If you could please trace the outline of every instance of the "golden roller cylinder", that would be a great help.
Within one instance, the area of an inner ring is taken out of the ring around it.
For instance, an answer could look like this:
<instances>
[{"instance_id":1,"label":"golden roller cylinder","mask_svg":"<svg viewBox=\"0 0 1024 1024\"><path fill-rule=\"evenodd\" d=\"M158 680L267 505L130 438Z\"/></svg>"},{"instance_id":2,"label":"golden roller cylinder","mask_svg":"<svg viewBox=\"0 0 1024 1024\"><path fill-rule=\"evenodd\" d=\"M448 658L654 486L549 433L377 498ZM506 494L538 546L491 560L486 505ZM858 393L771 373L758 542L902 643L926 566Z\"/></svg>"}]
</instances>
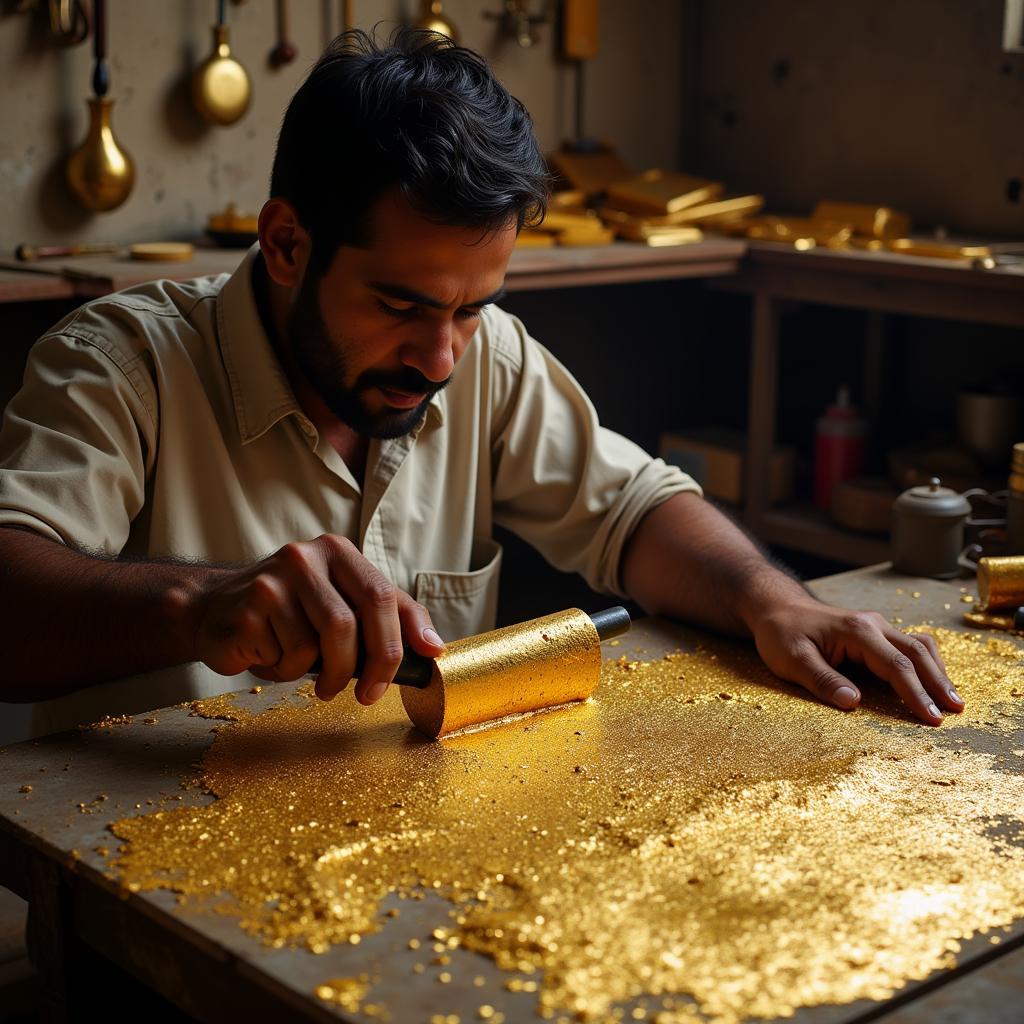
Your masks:
<instances>
[{"instance_id":1,"label":"golden roller cylinder","mask_svg":"<svg viewBox=\"0 0 1024 1024\"><path fill-rule=\"evenodd\" d=\"M1010 557L988 557L979 559L977 573L977 582L979 597L979 610L984 611L996 609L1015 608L1024 605L1024 555Z\"/></svg>"},{"instance_id":2,"label":"golden roller cylinder","mask_svg":"<svg viewBox=\"0 0 1024 1024\"><path fill-rule=\"evenodd\" d=\"M434 738L527 713L585 700L597 687L602 663L600 638L591 617L577 608L567 610L451 643L436 661L430 684L424 689L402 686L402 701L412 722L421 731Z\"/></svg>"}]
</instances>

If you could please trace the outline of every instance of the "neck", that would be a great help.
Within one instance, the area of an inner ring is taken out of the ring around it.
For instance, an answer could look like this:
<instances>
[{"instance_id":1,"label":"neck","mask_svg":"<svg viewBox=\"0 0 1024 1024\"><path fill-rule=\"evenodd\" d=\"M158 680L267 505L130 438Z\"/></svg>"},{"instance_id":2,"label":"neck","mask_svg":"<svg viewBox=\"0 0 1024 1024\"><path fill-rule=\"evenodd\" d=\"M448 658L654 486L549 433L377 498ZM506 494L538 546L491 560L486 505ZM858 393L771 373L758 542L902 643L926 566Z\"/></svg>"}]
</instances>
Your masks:
<instances>
[{"instance_id":1,"label":"neck","mask_svg":"<svg viewBox=\"0 0 1024 1024\"><path fill-rule=\"evenodd\" d=\"M264 328L301 409L322 436L328 438L337 447L336 441L343 440L348 448L367 441L334 415L298 366L287 339L287 319L292 297L292 290L277 284L267 274L262 257L258 257L254 264L253 285L257 306Z\"/></svg>"}]
</instances>

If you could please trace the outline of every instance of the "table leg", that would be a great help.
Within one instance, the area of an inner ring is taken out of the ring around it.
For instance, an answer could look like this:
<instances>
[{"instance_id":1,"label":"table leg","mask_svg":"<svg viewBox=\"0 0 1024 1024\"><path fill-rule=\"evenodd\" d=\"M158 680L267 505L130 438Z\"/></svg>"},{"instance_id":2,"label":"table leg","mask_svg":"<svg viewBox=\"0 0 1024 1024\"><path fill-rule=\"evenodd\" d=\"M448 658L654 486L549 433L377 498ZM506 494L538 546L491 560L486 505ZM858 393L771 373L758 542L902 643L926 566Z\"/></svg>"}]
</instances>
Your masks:
<instances>
[{"instance_id":1,"label":"table leg","mask_svg":"<svg viewBox=\"0 0 1024 1024\"><path fill-rule=\"evenodd\" d=\"M748 424L745 475L745 520L748 528L757 535L770 504L771 457L775 442L778 380L779 302L771 293L759 289L753 295Z\"/></svg>"}]
</instances>

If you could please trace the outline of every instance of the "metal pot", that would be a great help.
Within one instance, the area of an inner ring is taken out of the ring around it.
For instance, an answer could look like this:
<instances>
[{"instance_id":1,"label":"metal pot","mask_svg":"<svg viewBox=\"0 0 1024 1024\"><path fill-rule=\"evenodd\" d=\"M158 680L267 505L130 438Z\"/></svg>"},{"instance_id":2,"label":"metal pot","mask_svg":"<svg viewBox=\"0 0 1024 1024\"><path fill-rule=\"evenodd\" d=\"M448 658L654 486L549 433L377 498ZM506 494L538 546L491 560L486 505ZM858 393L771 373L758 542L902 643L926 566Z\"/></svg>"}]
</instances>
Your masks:
<instances>
[{"instance_id":1,"label":"metal pot","mask_svg":"<svg viewBox=\"0 0 1024 1024\"><path fill-rule=\"evenodd\" d=\"M911 488L900 495L894 503L892 537L893 569L907 575L946 579L959 576L962 566L960 558L964 545L964 531L972 510L966 497L949 488L942 487L939 478L933 477L928 485Z\"/></svg>"}]
</instances>

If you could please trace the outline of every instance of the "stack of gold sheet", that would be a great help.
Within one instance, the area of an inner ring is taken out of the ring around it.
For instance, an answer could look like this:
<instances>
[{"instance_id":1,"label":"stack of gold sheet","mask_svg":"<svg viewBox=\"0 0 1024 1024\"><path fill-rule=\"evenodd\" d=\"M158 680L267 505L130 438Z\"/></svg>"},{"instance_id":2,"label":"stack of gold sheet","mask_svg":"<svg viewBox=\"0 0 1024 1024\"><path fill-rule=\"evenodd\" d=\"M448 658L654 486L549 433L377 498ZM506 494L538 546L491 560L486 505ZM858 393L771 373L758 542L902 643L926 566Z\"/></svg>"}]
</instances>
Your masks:
<instances>
[{"instance_id":1,"label":"stack of gold sheet","mask_svg":"<svg viewBox=\"0 0 1024 1024\"><path fill-rule=\"evenodd\" d=\"M692 243L703 239L703 227L715 227L741 222L762 209L764 200L761 196L726 196L724 183L680 173L654 169L627 180L612 183L606 190L599 216L622 238L651 245L675 245Z\"/></svg>"},{"instance_id":2,"label":"stack of gold sheet","mask_svg":"<svg viewBox=\"0 0 1024 1024\"><path fill-rule=\"evenodd\" d=\"M615 238L615 231L605 226L597 215L583 205L583 194L579 190L553 193L544 221L539 224L521 232L517 240L517 247L584 246L608 245Z\"/></svg>"}]
</instances>

